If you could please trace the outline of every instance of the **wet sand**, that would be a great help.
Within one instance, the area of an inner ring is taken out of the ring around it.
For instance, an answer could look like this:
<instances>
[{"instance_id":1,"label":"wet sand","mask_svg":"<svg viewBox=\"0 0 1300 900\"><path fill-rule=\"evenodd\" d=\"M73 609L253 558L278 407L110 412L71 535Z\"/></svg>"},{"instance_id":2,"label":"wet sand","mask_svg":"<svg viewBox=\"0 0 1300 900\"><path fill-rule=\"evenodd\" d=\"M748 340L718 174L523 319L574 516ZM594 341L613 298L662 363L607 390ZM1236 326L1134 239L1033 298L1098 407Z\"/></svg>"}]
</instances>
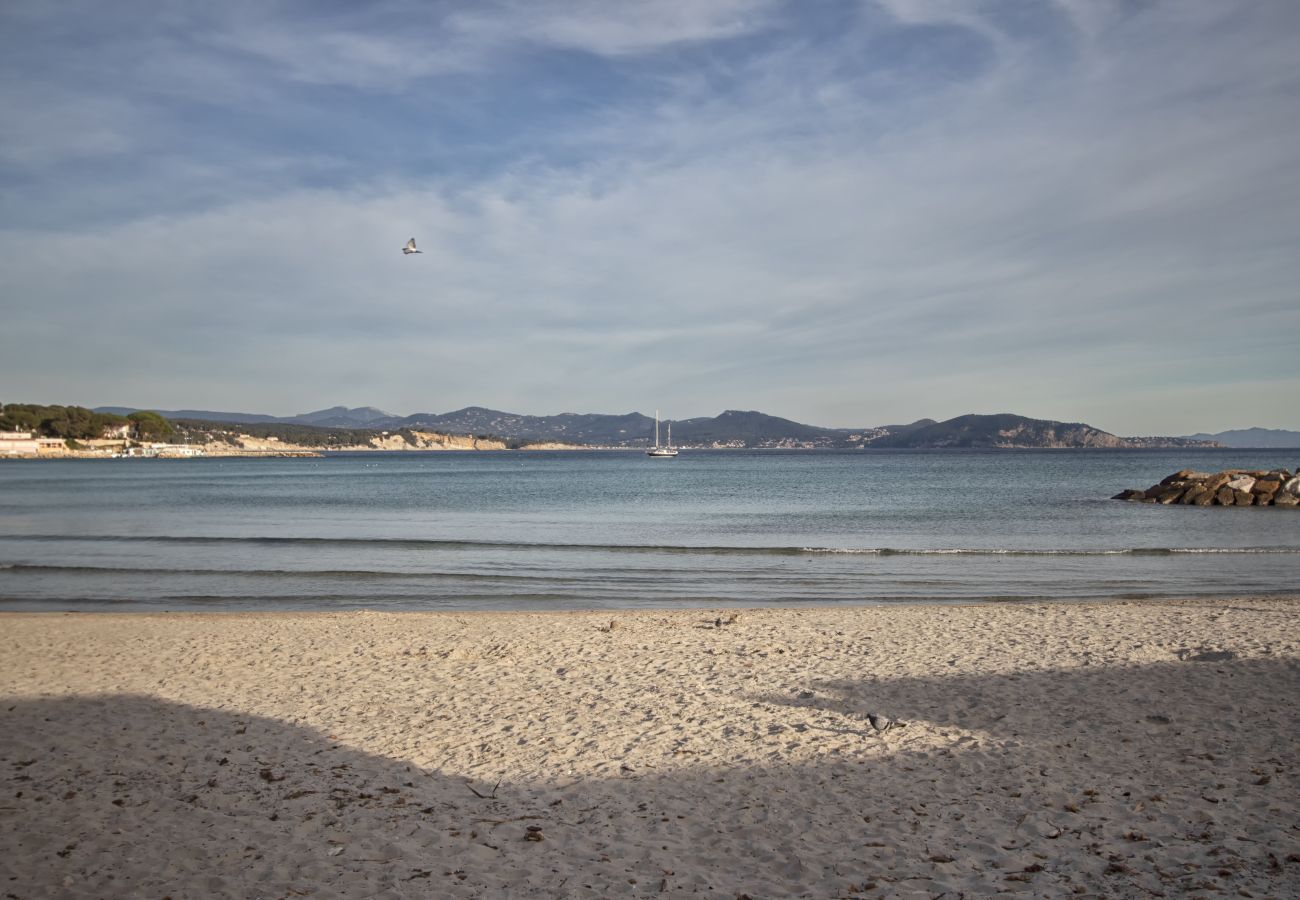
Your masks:
<instances>
[{"instance_id":1,"label":"wet sand","mask_svg":"<svg viewBox=\"0 0 1300 900\"><path fill-rule=\"evenodd\" d=\"M7 614L0 617L0 883L9 897L780 897L989 896L1300 896L1300 791L1296 782L1300 728L1300 599L1242 600L932 607L766 609L722 612L189 614Z\"/></svg>"}]
</instances>

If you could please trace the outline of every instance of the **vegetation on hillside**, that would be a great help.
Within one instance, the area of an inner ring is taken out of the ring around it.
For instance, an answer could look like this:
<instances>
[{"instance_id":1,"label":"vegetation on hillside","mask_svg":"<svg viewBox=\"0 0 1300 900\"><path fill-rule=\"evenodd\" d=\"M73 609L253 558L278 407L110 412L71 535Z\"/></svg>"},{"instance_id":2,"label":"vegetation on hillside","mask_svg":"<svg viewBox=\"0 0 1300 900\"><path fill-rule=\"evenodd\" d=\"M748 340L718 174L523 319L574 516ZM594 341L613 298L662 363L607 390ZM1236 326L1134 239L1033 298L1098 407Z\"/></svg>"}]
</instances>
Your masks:
<instances>
[{"instance_id":1,"label":"vegetation on hillside","mask_svg":"<svg viewBox=\"0 0 1300 900\"><path fill-rule=\"evenodd\" d=\"M336 428L275 423L236 424L198 420L180 419L174 423L190 441L198 443L217 442L229 442L242 435L263 439L276 439L282 442L308 447L327 449L333 446L365 445L379 433L373 430Z\"/></svg>"},{"instance_id":2,"label":"vegetation on hillside","mask_svg":"<svg viewBox=\"0 0 1300 900\"><path fill-rule=\"evenodd\" d=\"M132 424L127 417L106 413L98 413L86 408L77 406L45 406L33 404L6 404L0 412L0 430L31 432L42 437L53 437L74 440L91 440L98 439L115 429Z\"/></svg>"},{"instance_id":3,"label":"vegetation on hillside","mask_svg":"<svg viewBox=\"0 0 1300 900\"><path fill-rule=\"evenodd\" d=\"M872 447L933 448L1051 448L1074 447L1116 448L1127 446L1126 440L1082 423L1067 423L1029 418L1012 414L996 414L990 415L968 414L895 434L890 434L872 442Z\"/></svg>"},{"instance_id":4,"label":"vegetation on hillside","mask_svg":"<svg viewBox=\"0 0 1300 900\"><path fill-rule=\"evenodd\" d=\"M274 439L287 444L323 450L346 447L367 446L374 439L385 435L401 437L410 447L420 445L413 429L405 428L384 432L373 429L359 429L279 423L234 424L199 420L179 419L175 424L189 440L197 443L218 442L231 442L243 435L264 440ZM518 449L529 442L518 439L505 439L489 435L473 435L480 440L502 440L510 449Z\"/></svg>"},{"instance_id":5,"label":"vegetation on hillside","mask_svg":"<svg viewBox=\"0 0 1300 900\"><path fill-rule=\"evenodd\" d=\"M152 442L163 442L168 441L175 436L175 429L169 421L157 413L149 411L139 411L130 414L126 417L132 425L132 433L137 440Z\"/></svg>"},{"instance_id":6,"label":"vegetation on hillside","mask_svg":"<svg viewBox=\"0 0 1300 900\"><path fill-rule=\"evenodd\" d=\"M41 437L53 437L75 442L101 439L114 435L126 426L131 439L148 442L162 442L174 437L175 430L170 422L156 412L138 411L127 416L100 412L77 406L22 404L6 404L0 410L0 431L30 432Z\"/></svg>"}]
</instances>

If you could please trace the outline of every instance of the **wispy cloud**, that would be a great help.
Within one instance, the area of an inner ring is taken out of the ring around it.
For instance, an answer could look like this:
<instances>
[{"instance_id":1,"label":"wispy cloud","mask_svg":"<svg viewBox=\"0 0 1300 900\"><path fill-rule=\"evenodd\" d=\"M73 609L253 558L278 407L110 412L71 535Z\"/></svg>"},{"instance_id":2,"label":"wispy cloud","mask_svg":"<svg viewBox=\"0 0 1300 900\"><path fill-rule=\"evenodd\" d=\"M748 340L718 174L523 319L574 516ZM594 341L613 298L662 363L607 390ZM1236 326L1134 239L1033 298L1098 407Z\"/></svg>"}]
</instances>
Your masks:
<instances>
[{"instance_id":1,"label":"wispy cloud","mask_svg":"<svg viewBox=\"0 0 1300 900\"><path fill-rule=\"evenodd\" d=\"M554 0L540 3L515 1L472 6L450 18L457 30L492 46L524 41L615 57L648 53L683 45L725 40L751 34L771 26L779 4L773 0L715 0L706 4L689 0L634 0L616 5L594 0Z\"/></svg>"},{"instance_id":2,"label":"wispy cloud","mask_svg":"<svg viewBox=\"0 0 1300 900\"><path fill-rule=\"evenodd\" d=\"M6 393L38 400L253 407L281 413L338 401L426 411L478 402L528 412L671 407L676 417L743 405L822 424L858 425L974 411L1006 411L1083 420L1127 434L1299 423L1279 419L1300 375L1287 336L1300 333L1292 236L1300 231L1300 129L1290 114L1300 75L1293 49L1300 17L1288 4L880 2L809 5L730 1L711 3L418 5L214 7L142 28L139 15L96 40L97 7L66 36L33 6L9 9L9 29L34 41L0 98L24 134L0 152L6 213L0 239ZM134 58L146 44L159 51L105 82L65 77L61 60L80 52L78 67ZM427 253L405 260L396 249L413 233ZM57 373L41 365L51 345L65 348ZM1235 397L1223 413L1205 405Z\"/></svg>"}]
</instances>

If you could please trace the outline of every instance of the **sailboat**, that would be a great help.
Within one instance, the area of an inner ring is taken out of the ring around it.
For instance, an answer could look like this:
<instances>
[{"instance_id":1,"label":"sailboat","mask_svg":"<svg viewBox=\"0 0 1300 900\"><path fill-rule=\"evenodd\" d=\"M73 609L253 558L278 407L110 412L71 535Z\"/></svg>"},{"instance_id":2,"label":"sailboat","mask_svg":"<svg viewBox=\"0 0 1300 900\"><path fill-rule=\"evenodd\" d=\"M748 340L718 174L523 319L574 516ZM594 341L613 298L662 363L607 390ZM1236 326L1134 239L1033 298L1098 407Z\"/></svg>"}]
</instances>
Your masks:
<instances>
[{"instance_id":1,"label":"sailboat","mask_svg":"<svg viewBox=\"0 0 1300 900\"><path fill-rule=\"evenodd\" d=\"M671 423L668 424L668 437L666 445L660 445L659 440L659 412L656 408L655 423L655 442L654 446L646 451L647 456L659 458L670 458L678 456L678 450L672 446L671 429Z\"/></svg>"}]
</instances>

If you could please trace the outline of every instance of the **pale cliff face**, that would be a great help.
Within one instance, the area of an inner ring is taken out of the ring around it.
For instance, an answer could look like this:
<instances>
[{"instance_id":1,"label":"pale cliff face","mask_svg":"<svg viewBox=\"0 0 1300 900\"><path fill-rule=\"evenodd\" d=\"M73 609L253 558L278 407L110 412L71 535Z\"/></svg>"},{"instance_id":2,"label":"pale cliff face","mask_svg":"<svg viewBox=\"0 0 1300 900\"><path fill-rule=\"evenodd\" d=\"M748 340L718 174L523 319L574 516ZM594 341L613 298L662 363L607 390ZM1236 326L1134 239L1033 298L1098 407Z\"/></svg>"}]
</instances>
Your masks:
<instances>
[{"instance_id":1,"label":"pale cliff face","mask_svg":"<svg viewBox=\"0 0 1300 900\"><path fill-rule=\"evenodd\" d=\"M400 434L377 435L367 443L342 446L330 449L347 450L379 450L394 451L417 450L503 450L507 447L503 440L478 438L467 435L448 435L435 432L418 432L411 432L416 442L412 443ZM257 438L242 434L231 444L210 444L207 449L214 450L226 449L250 451L289 451L322 448L308 448L277 440Z\"/></svg>"},{"instance_id":2,"label":"pale cliff face","mask_svg":"<svg viewBox=\"0 0 1300 900\"><path fill-rule=\"evenodd\" d=\"M502 450L507 448L503 440L479 438L467 435L448 435L435 432L426 432L414 431L413 435L418 443L413 446L398 438L404 446L392 449L457 450Z\"/></svg>"},{"instance_id":3,"label":"pale cliff face","mask_svg":"<svg viewBox=\"0 0 1300 900\"><path fill-rule=\"evenodd\" d=\"M234 455L272 453L292 454L305 453L319 453L325 450L348 451L490 451L510 449L505 439L413 430L405 433L376 434L364 443L324 447L318 446L310 447L270 438L261 438L243 434L223 440L216 440L200 445L207 455L229 454ZM528 444L524 449L553 450L590 449L583 446L556 442Z\"/></svg>"},{"instance_id":4,"label":"pale cliff face","mask_svg":"<svg viewBox=\"0 0 1300 900\"><path fill-rule=\"evenodd\" d=\"M372 438L366 446L377 449L390 450L405 450L410 446L402 436L398 435L390 435Z\"/></svg>"},{"instance_id":5,"label":"pale cliff face","mask_svg":"<svg viewBox=\"0 0 1300 900\"><path fill-rule=\"evenodd\" d=\"M1111 448L1126 446L1126 441L1108 433L1085 427L1065 427L1059 429L1052 427L1040 428L1022 425L1012 428L999 430L998 435L1001 440L995 445L1004 448L1026 447L1049 448L1090 447Z\"/></svg>"}]
</instances>

